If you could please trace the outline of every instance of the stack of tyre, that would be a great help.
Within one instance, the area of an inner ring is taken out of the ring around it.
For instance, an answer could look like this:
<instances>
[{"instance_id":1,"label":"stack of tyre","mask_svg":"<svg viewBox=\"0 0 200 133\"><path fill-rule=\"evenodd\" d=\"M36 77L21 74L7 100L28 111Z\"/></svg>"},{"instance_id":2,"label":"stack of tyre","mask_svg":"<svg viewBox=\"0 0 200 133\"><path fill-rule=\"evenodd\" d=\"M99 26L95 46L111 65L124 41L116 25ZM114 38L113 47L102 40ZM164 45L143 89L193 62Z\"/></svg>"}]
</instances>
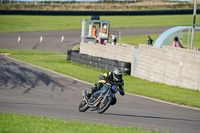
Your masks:
<instances>
[{"instance_id":1,"label":"stack of tyre","mask_svg":"<svg viewBox=\"0 0 200 133\"><path fill-rule=\"evenodd\" d=\"M111 71L113 71L116 67L121 69L123 73L123 74L128 75L130 75L131 69L131 63L127 62L119 61L106 58L99 57L87 55L88 54L82 54L78 52L80 51L76 51L70 50L67 53L67 60L72 60L70 61L76 62L80 64L91 66L95 67L95 68Z\"/></svg>"}]
</instances>

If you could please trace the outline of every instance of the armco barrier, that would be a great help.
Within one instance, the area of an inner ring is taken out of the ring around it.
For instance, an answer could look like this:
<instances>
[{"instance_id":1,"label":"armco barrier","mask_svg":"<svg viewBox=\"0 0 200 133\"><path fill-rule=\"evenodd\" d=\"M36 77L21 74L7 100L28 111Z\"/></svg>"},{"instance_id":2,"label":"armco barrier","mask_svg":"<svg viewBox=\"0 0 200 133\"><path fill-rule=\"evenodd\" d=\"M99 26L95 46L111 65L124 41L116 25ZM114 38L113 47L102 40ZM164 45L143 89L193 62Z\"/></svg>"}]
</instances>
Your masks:
<instances>
[{"instance_id":1,"label":"armco barrier","mask_svg":"<svg viewBox=\"0 0 200 133\"><path fill-rule=\"evenodd\" d=\"M114 60L109 59L100 57L90 56L86 54L83 54L79 53L79 51L68 50L67 52L67 56L70 56L66 58L68 59L66 60L72 60L70 61L76 62L80 64L92 66L96 68L102 69L105 70L113 71L115 67L120 68L122 70L123 74L128 75L130 75L131 71L131 63L127 62L120 61Z\"/></svg>"},{"instance_id":2,"label":"armco barrier","mask_svg":"<svg viewBox=\"0 0 200 133\"><path fill-rule=\"evenodd\" d=\"M136 11L53 11L35 10L0 10L0 15L57 15L72 16L89 15L100 15L105 16L110 15L108 16L118 15L122 15L120 16L127 15L161 15L172 15L193 14L193 9L179 9L175 10L154 10ZM197 14L200 13L200 9L197 9Z\"/></svg>"}]
</instances>

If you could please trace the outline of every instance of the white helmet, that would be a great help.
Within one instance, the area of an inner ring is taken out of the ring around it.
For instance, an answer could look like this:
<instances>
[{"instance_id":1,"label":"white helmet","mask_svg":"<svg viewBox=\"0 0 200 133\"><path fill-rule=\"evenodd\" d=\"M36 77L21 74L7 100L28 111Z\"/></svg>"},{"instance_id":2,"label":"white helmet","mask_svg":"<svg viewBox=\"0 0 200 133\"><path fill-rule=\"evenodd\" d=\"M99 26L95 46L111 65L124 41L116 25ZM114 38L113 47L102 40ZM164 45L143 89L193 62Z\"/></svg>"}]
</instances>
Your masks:
<instances>
[{"instance_id":1,"label":"white helmet","mask_svg":"<svg viewBox=\"0 0 200 133\"><path fill-rule=\"evenodd\" d=\"M113 75L114 81L118 81L122 80L122 71L119 69L115 68L114 72L113 70Z\"/></svg>"}]
</instances>

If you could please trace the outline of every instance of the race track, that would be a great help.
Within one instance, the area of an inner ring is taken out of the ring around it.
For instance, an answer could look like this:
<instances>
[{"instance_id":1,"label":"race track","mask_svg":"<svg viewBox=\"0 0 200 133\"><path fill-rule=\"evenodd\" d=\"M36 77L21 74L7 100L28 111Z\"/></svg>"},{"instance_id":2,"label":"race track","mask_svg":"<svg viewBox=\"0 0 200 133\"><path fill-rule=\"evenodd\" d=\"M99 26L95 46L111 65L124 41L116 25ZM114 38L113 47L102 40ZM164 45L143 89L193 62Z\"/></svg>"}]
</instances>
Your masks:
<instances>
[{"instance_id":1,"label":"race track","mask_svg":"<svg viewBox=\"0 0 200 133\"><path fill-rule=\"evenodd\" d=\"M0 36L0 48L9 49L17 49L32 50L45 51L64 52L71 49L75 46L80 43L81 30L64 30L62 31L52 31L34 32L30 32L10 33L1 33ZM122 37L125 36L144 35L161 33L170 27L145 27L143 28L127 28L111 29L111 31L120 31ZM40 38L41 34L43 37L43 43L40 43ZM64 35L64 41L62 44L61 40L61 36ZM21 43L18 43L18 39L19 35L21 38Z\"/></svg>"},{"instance_id":2,"label":"race track","mask_svg":"<svg viewBox=\"0 0 200 133\"><path fill-rule=\"evenodd\" d=\"M139 127L143 129L165 131L169 131L172 133L199 133L200 129L200 110L162 102L139 96L128 94L124 96L117 95L118 100L116 105L112 106L103 114L97 114L96 110L95 112L88 111L84 113L79 112L77 107L82 99L81 91L84 89L88 90L93 85L88 83L75 79L38 67L0 55L0 112L13 113L18 113L59 118L66 120L72 120L115 125L120 126L124 126ZM0 48L25 49L47 51L53 51L53 50L62 52L72 48L76 41L81 41L76 38L71 37L71 41L67 42L63 48L55 47L63 44L56 44L56 42L49 42L47 47L36 45L33 40L39 41L36 37L43 32L29 32L31 33L8 33L0 34L0 39L3 39L0 44ZM16 35L21 34L28 37L31 34L36 36L31 40L28 40L21 44L25 47L18 46ZM57 33L58 38L63 32L69 32L67 31L52 31L50 32L44 32L52 41L56 41L55 40L51 33ZM73 30L74 36L80 32L79 30ZM128 35L134 34L130 30ZM146 33L145 29L141 34ZM34 45L36 49L32 49ZM47 43L42 43L47 46ZM163 28L159 31L162 32ZM137 32L142 31L141 29ZM152 28L151 32L153 32ZM60 41L59 37L58 41Z\"/></svg>"},{"instance_id":3,"label":"race track","mask_svg":"<svg viewBox=\"0 0 200 133\"><path fill-rule=\"evenodd\" d=\"M69 77L24 63L2 56L0 56L0 68L1 78L0 95L0 112L29 114L34 115L52 117L68 120L74 120L78 121L99 123L116 125L119 126L141 127L143 129L169 131L176 133L198 133L200 130L200 110L192 109L160 102L137 96L128 94L124 96L117 95L118 102L115 106L111 106L104 114L97 114L96 110L95 112L88 111L84 113L79 112L77 108L82 98L81 90L90 88L92 85Z\"/></svg>"}]
</instances>

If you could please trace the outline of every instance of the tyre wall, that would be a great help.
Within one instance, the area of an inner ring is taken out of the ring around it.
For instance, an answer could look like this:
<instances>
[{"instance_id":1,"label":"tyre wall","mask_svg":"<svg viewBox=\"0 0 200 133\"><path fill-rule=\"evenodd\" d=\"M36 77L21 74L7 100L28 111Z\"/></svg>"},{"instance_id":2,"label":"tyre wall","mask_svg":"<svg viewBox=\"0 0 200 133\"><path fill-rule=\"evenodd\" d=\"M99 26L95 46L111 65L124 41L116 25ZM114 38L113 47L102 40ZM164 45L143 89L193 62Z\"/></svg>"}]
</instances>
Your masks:
<instances>
[{"instance_id":1,"label":"tyre wall","mask_svg":"<svg viewBox=\"0 0 200 133\"><path fill-rule=\"evenodd\" d=\"M130 75L131 71L131 63L122 61L114 60L106 58L99 57L95 56L91 56L86 54L82 54L78 51L68 50L67 54L68 56L67 55L67 60L72 60L70 61L76 62L80 64L91 66L96 68L110 71L113 71L116 67L121 69L123 73L123 74L128 75Z\"/></svg>"}]
</instances>

